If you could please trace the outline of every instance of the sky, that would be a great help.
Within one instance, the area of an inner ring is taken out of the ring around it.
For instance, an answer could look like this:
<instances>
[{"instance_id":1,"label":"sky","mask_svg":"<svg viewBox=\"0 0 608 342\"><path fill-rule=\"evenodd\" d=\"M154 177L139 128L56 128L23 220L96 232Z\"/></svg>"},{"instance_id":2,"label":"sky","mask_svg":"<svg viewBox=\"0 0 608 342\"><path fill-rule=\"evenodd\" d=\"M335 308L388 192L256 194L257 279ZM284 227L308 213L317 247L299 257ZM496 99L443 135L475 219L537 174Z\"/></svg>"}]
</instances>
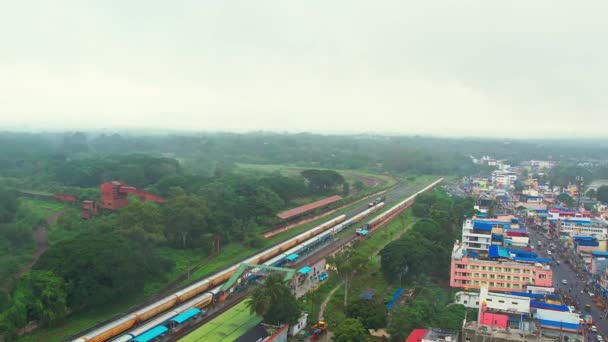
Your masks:
<instances>
[{"instance_id":1,"label":"sky","mask_svg":"<svg viewBox=\"0 0 608 342\"><path fill-rule=\"evenodd\" d=\"M562 138L602 137L608 122L608 37L608 0L532 0L448 0L392 1L327 0L117 1L25 1L0 2L0 127L12 129L118 129L141 128L239 132L257 130L293 132L423 134L446 136L540 137Z\"/></svg>"}]
</instances>

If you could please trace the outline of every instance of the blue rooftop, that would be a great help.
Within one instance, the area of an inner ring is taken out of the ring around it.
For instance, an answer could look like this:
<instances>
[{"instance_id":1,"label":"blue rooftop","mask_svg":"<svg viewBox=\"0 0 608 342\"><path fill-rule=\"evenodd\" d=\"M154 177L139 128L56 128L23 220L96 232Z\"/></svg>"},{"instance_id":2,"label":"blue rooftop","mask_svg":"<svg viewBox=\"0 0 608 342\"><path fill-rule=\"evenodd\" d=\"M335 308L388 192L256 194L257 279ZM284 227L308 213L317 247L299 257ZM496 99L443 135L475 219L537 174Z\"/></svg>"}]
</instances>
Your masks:
<instances>
[{"instance_id":1,"label":"blue rooftop","mask_svg":"<svg viewBox=\"0 0 608 342\"><path fill-rule=\"evenodd\" d=\"M289 255L285 258L289 261L292 262L298 259L299 257L299 255L294 253Z\"/></svg>"},{"instance_id":2,"label":"blue rooftop","mask_svg":"<svg viewBox=\"0 0 608 342\"><path fill-rule=\"evenodd\" d=\"M181 324L184 322L201 313L201 310L197 308L191 308L172 318L171 321L178 323L176 324Z\"/></svg>"},{"instance_id":3,"label":"blue rooftop","mask_svg":"<svg viewBox=\"0 0 608 342\"><path fill-rule=\"evenodd\" d=\"M152 340L160 336L169 330L166 327L161 325L162 326L157 326L134 338L133 341L138 342L147 342Z\"/></svg>"},{"instance_id":4,"label":"blue rooftop","mask_svg":"<svg viewBox=\"0 0 608 342\"><path fill-rule=\"evenodd\" d=\"M312 268L310 266L306 266L304 267L299 270L298 269L298 273L306 275L307 274L311 271Z\"/></svg>"},{"instance_id":5,"label":"blue rooftop","mask_svg":"<svg viewBox=\"0 0 608 342\"><path fill-rule=\"evenodd\" d=\"M592 256L604 257L608 257L608 252L598 251L592 251Z\"/></svg>"},{"instance_id":6,"label":"blue rooftop","mask_svg":"<svg viewBox=\"0 0 608 342\"><path fill-rule=\"evenodd\" d=\"M547 258L538 258L520 257L514 257L513 260L516 261L528 262L532 262L537 263L535 262L542 263L551 263L552 261L551 259Z\"/></svg>"}]
</instances>

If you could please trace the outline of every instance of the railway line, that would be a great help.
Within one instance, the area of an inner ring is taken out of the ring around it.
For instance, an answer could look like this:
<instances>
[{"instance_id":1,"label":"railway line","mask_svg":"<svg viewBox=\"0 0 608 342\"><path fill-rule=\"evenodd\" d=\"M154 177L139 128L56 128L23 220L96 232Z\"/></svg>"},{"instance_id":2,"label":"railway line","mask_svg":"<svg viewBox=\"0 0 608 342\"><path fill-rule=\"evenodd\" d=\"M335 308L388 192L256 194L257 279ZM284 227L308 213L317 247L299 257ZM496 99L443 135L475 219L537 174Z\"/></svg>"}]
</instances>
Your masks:
<instances>
[{"instance_id":1,"label":"railway line","mask_svg":"<svg viewBox=\"0 0 608 342\"><path fill-rule=\"evenodd\" d=\"M365 203L349 210L344 214L332 219L296 236L216 273L194 283L180 288L175 292L167 296L162 297L158 296L137 307L123 315L118 315L112 319L75 336L69 337L66 341L85 342L118 341L123 342L135 340L147 331L167 323L173 317L191 308L204 308L215 303L218 297L221 297L220 288L223 283L228 280L235 271L240 263L273 265L279 265L287 254L302 250L306 252L315 249L339 232L362 220L367 216L379 210L384 207L384 202L375 205L369 209ZM370 232L411 204L417 195L430 189L443 180L440 179L390 208L374 219L369 221L365 226ZM401 186L385 194L385 201L389 203L404 197L406 193L411 193L412 189L406 186ZM351 241L352 237L332 246L338 248Z\"/></svg>"}]
</instances>

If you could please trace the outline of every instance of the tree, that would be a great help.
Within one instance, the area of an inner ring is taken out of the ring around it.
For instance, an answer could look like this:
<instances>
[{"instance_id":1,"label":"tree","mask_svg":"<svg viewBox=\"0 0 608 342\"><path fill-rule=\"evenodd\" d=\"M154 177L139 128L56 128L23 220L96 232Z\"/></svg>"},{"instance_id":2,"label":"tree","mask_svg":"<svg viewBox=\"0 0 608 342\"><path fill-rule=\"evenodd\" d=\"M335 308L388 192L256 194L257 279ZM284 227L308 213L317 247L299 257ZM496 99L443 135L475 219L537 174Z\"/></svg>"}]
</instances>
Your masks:
<instances>
[{"instance_id":1,"label":"tree","mask_svg":"<svg viewBox=\"0 0 608 342\"><path fill-rule=\"evenodd\" d=\"M162 215L161 210L157 204L150 202L132 202L127 207L122 209L118 213L117 223L115 228L115 232L132 240L141 246L148 246L158 244L166 240L165 233L165 228L162 222Z\"/></svg>"},{"instance_id":2,"label":"tree","mask_svg":"<svg viewBox=\"0 0 608 342\"><path fill-rule=\"evenodd\" d=\"M429 214L430 208L428 204L422 203L421 203L417 201L412 205L412 212L414 216L419 217L427 217Z\"/></svg>"},{"instance_id":3,"label":"tree","mask_svg":"<svg viewBox=\"0 0 608 342\"><path fill-rule=\"evenodd\" d=\"M386 327L387 319L387 309L384 304L376 301L371 301L360 299L350 304L348 308L348 316L360 320L366 329L376 329Z\"/></svg>"},{"instance_id":4,"label":"tree","mask_svg":"<svg viewBox=\"0 0 608 342\"><path fill-rule=\"evenodd\" d=\"M265 280L263 284L258 286L253 290L250 298L246 304L249 308L250 312L262 316L267 324L278 325L282 323L294 324L299 318L301 313L296 299L289 288L284 284L282 275L279 273L271 273Z\"/></svg>"},{"instance_id":5,"label":"tree","mask_svg":"<svg viewBox=\"0 0 608 342\"><path fill-rule=\"evenodd\" d=\"M324 193L333 190L336 186L344 183L345 181L342 175L335 171L331 170L323 170L309 169L301 172L301 175L308 180L310 189L314 193Z\"/></svg>"},{"instance_id":6,"label":"tree","mask_svg":"<svg viewBox=\"0 0 608 342\"><path fill-rule=\"evenodd\" d=\"M16 290L17 293L21 292L17 297L23 298L28 309L29 319L37 320L43 324L52 324L66 315L68 311L67 304L67 299L66 284L64 280L53 273L48 271L29 271L20 281Z\"/></svg>"},{"instance_id":7,"label":"tree","mask_svg":"<svg viewBox=\"0 0 608 342\"><path fill-rule=\"evenodd\" d=\"M347 197L349 195L350 191L350 185L349 183L345 181L342 186L342 195L343 197Z\"/></svg>"},{"instance_id":8,"label":"tree","mask_svg":"<svg viewBox=\"0 0 608 342\"><path fill-rule=\"evenodd\" d=\"M130 241L116 234L106 233L88 233L79 235L73 239L60 242L50 247L48 251L43 254L34 266L34 270L49 271L66 281L67 297L68 306L75 311L88 306L111 303L141 291L146 280L156 277L170 269L171 265L166 261L150 254L145 254Z\"/></svg>"},{"instance_id":9,"label":"tree","mask_svg":"<svg viewBox=\"0 0 608 342\"><path fill-rule=\"evenodd\" d=\"M595 198L596 196L596 190L592 188L593 189L589 189L586 193L586 195L590 198ZM608 194L608 191L607 192Z\"/></svg>"},{"instance_id":10,"label":"tree","mask_svg":"<svg viewBox=\"0 0 608 342\"><path fill-rule=\"evenodd\" d=\"M191 195L187 196L182 196L170 199L163 205L163 216L167 233L175 245L185 248L188 247L189 238L198 236L207 233L209 210L208 212L206 201L196 196Z\"/></svg>"},{"instance_id":11,"label":"tree","mask_svg":"<svg viewBox=\"0 0 608 342\"><path fill-rule=\"evenodd\" d=\"M607 185L603 185L599 187L596 192L596 196L597 200L604 203L608 202L608 187Z\"/></svg>"},{"instance_id":12,"label":"tree","mask_svg":"<svg viewBox=\"0 0 608 342\"><path fill-rule=\"evenodd\" d=\"M344 307L346 310L348 303L348 296L349 284L352 276L358 272L362 272L367 264L367 260L361 255L357 253L355 249L351 247L348 247L343 249L334 255L327 258L327 263L335 268L337 274L342 280L344 284Z\"/></svg>"},{"instance_id":13,"label":"tree","mask_svg":"<svg viewBox=\"0 0 608 342\"><path fill-rule=\"evenodd\" d=\"M569 208L573 208L577 205L576 204L573 198L569 195L565 193L561 193L563 194L558 195L557 199Z\"/></svg>"},{"instance_id":14,"label":"tree","mask_svg":"<svg viewBox=\"0 0 608 342\"><path fill-rule=\"evenodd\" d=\"M8 223L13 221L18 207L16 192L5 188L0 188L0 223Z\"/></svg>"},{"instance_id":15,"label":"tree","mask_svg":"<svg viewBox=\"0 0 608 342\"><path fill-rule=\"evenodd\" d=\"M368 334L363 325L358 319L354 318L347 318L338 325L334 332L334 341L339 342L364 342Z\"/></svg>"},{"instance_id":16,"label":"tree","mask_svg":"<svg viewBox=\"0 0 608 342\"><path fill-rule=\"evenodd\" d=\"M433 316L433 304L426 300L415 300L414 302L404 306L399 306L393 313L387 329L390 335L392 340L399 341L404 341L411 331L416 328L428 326Z\"/></svg>"},{"instance_id":17,"label":"tree","mask_svg":"<svg viewBox=\"0 0 608 342\"><path fill-rule=\"evenodd\" d=\"M360 180L358 180L354 182L353 186L356 190L357 192L361 192L364 188L364 183Z\"/></svg>"}]
</instances>

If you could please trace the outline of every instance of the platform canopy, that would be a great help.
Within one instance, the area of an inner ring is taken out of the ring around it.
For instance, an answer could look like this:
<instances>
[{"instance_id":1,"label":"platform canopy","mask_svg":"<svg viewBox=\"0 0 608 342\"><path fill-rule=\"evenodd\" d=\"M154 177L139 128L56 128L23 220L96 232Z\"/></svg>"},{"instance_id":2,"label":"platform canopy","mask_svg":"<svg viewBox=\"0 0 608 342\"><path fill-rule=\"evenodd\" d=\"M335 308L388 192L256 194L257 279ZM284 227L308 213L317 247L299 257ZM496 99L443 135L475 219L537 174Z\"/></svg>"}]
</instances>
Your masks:
<instances>
[{"instance_id":1,"label":"platform canopy","mask_svg":"<svg viewBox=\"0 0 608 342\"><path fill-rule=\"evenodd\" d=\"M306 266L304 267L299 270L298 269L298 273L305 275L309 273L312 269L310 266Z\"/></svg>"},{"instance_id":2,"label":"platform canopy","mask_svg":"<svg viewBox=\"0 0 608 342\"><path fill-rule=\"evenodd\" d=\"M292 262L298 259L299 257L299 255L294 253L289 255L285 259L289 261Z\"/></svg>"}]
</instances>

